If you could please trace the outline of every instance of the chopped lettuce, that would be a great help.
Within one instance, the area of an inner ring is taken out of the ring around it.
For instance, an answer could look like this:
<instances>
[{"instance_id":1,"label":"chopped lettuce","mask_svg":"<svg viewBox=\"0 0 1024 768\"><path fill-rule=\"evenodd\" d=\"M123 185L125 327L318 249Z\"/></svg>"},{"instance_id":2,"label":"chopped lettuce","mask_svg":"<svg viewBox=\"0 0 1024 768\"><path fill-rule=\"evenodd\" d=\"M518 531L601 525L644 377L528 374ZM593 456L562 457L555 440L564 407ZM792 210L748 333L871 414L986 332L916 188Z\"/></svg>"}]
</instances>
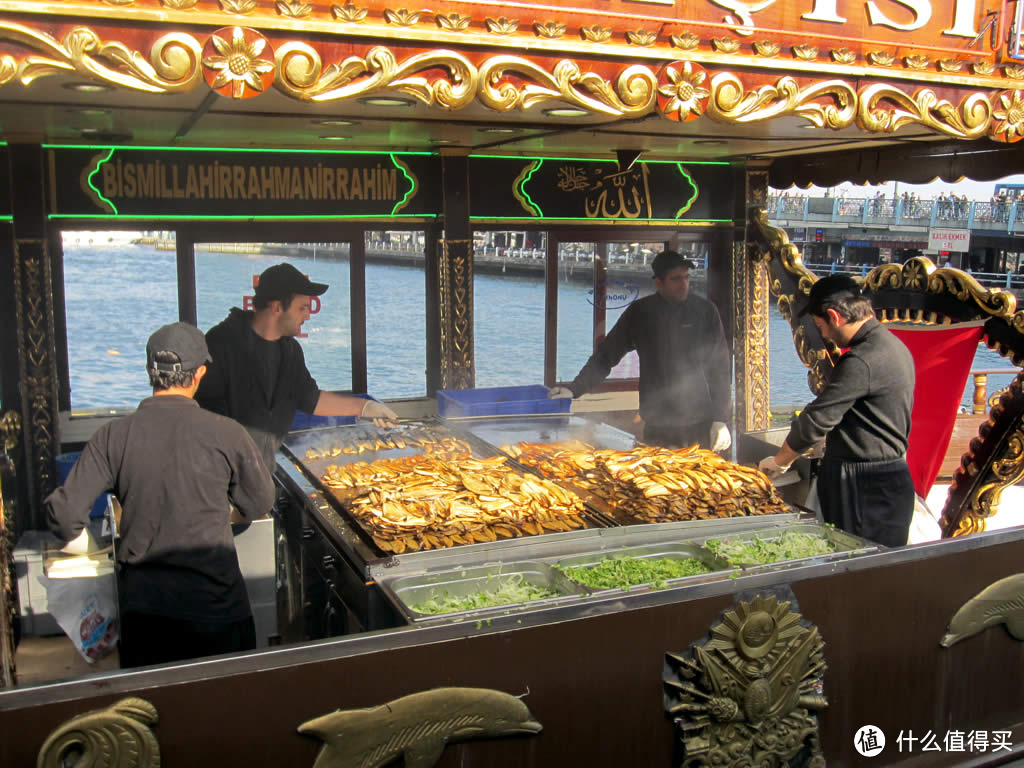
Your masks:
<instances>
[{"instance_id":1,"label":"chopped lettuce","mask_svg":"<svg viewBox=\"0 0 1024 768\"><path fill-rule=\"evenodd\" d=\"M713 569L694 558L677 559L671 558L643 558L623 556L606 558L595 566L582 566L560 569L571 579L586 586L599 589L621 588L626 590L631 586L650 583L656 589L665 588L666 580L708 573Z\"/></svg>"},{"instance_id":2,"label":"chopped lettuce","mask_svg":"<svg viewBox=\"0 0 1024 768\"><path fill-rule=\"evenodd\" d=\"M707 548L733 565L748 564L763 564L828 554L836 551L836 545L823 536L789 531L777 537L768 538L754 537L734 540L724 539L712 539L705 542Z\"/></svg>"},{"instance_id":3,"label":"chopped lettuce","mask_svg":"<svg viewBox=\"0 0 1024 768\"><path fill-rule=\"evenodd\" d=\"M487 587L465 595L453 595L447 592L410 607L416 612L434 615L469 611L516 603L535 601L560 596L557 592L544 587L537 586L524 582L522 574L497 575L488 579Z\"/></svg>"}]
</instances>

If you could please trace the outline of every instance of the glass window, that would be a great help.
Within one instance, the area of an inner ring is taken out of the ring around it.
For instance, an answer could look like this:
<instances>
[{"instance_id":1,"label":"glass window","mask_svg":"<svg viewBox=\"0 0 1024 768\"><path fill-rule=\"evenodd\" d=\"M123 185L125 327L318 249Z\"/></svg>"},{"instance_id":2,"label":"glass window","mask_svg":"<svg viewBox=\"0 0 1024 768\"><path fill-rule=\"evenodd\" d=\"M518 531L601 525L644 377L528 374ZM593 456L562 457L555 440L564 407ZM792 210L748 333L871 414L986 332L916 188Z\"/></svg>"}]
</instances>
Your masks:
<instances>
[{"instance_id":1,"label":"glass window","mask_svg":"<svg viewBox=\"0 0 1024 768\"><path fill-rule=\"evenodd\" d=\"M64 286L70 380L70 400L73 411L100 408L132 408L152 393L145 367L145 345L150 334L160 326L178 319L176 260L173 240L168 250L165 242L144 232L102 231L70 231L62 233L64 257Z\"/></svg>"},{"instance_id":2,"label":"glass window","mask_svg":"<svg viewBox=\"0 0 1024 768\"><path fill-rule=\"evenodd\" d=\"M310 320L303 325L303 335L297 338L302 345L307 367L322 390L352 390L349 259L348 243L196 243L195 254L197 317L199 326L205 332L226 318L231 307L251 311L255 280L265 268L287 261L315 282L327 283L330 290L314 300Z\"/></svg>"},{"instance_id":3,"label":"glass window","mask_svg":"<svg viewBox=\"0 0 1024 768\"><path fill-rule=\"evenodd\" d=\"M571 382L586 362L593 350L594 338L594 315L593 270L596 244L581 242L559 242L557 337L556 381Z\"/></svg>"},{"instance_id":4,"label":"glass window","mask_svg":"<svg viewBox=\"0 0 1024 768\"><path fill-rule=\"evenodd\" d=\"M379 398L422 397L426 392L426 301L424 259L424 233L420 231L366 232L366 273L367 377L369 393Z\"/></svg>"},{"instance_id":5,"label":"glass window","mask_svg":"<svg viewBox=\"0 0 1024 768\"><path fill-rule=\"evenodd\" d=\"M476 233L473 241L485 245L474 250L474 338L477 387L543 384L544 357L545 247L541 233L523 232Z\"/></svg>"}]
</instances>

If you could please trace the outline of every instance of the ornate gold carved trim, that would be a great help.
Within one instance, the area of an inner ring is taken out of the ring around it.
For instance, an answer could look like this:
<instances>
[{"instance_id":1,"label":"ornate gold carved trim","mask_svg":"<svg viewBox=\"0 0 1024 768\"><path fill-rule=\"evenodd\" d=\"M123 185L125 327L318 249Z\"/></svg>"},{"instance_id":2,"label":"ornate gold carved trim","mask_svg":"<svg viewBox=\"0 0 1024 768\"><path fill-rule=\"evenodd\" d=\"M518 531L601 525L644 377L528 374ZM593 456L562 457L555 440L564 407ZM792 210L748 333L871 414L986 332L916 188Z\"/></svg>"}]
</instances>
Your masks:
<instances>
[{"instance_id":1,"label":"ornate gold carved trim","mask_svg":"<svg viewBox=\"0 0 1024 768\"><path fill-rule=\"evenodd\" d=\"M994 582L966 602L954 615L949 624L947 631L941 640L940 645L947 648L990 627L1004 624L1012 637L1019 641L1024 640L1024 573L1017 573Z\"/></svg>"},{"instance_id":2,"label":"ornate gold carved trim","mask_svg":"<svg viewBox=\"0 0 1024 768\"><path fill-rule=\"evenodd\" d=\"M747 242L735 242L733 250L733 274L739 277L734 282L734 328L738 334L733 346L736 352L736 422L745 431L767 429L770 425L769 380L769 344L768 331L769 293L767 273L749 257ZM748 205L765 206L768 186L768 172L763 170L746 172L746 201Z\"/></svg>"},{"instance_id":3,"label":"ornate gold carved trim","mask_svg":"<svg viewBox=\"0 0 1024 768\"><path fill-rule=\"evenodd\" d=\"M473 271L472 242L468 240L448 240L441 241L442 252L440 267L441 380L443 389L465 389L474 387L475 377L475 365L473 345Z\"/></svg>"},{"instance_id":4,"label":"ornate gold carved trim","mask_svg":"<svg viewBox=\"0 0 1024 768\"><path fill-rule=\"evenodd\" d=\"M149 702L140 698L124 698L107 708L91 711L71 718L52 732L40 749L37 765L62 765L68 752L73 750L81 754L80 763L106 768L158 768L161 764L159 743L151 728L158 720L157 709Z\"/></svg>"}]
</instances>

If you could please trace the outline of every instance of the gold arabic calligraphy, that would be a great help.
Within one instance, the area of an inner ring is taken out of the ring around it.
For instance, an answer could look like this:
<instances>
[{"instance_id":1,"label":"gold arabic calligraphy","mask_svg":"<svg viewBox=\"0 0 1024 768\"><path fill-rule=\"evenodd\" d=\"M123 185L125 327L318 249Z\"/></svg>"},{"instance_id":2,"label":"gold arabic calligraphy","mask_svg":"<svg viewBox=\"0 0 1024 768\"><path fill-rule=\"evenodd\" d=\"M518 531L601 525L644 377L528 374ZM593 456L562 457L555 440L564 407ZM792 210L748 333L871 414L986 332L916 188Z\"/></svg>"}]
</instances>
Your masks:
<instances>
[{"instance_id":1,"label":"gold arabic calligraphy","mask_svg":"<svg viewBox=\"0 0 1024 768\"><path fill-rule=\"evenodd\" d=\"M588 179L585 171L579 167L564 166L559 169L559 188L563 191L587 191L584 208L586 218L616 219L621 218L633 219L652 218L652 208L648 180L648 168L640 164L637 168L603 174L599 169L592 180Z\"/></svg>"}]
</instances>

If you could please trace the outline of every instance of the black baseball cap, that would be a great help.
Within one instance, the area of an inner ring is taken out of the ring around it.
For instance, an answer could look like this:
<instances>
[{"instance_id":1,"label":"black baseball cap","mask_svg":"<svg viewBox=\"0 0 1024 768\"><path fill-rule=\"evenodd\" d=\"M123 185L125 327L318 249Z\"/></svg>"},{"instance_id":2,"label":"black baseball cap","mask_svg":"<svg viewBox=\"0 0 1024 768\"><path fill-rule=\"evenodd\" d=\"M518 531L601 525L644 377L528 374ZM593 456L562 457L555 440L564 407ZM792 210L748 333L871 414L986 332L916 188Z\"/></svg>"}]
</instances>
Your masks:
<instances>
[{"instance_id":1,"label":"black baseball cap","mask_svg":"<svg viewBox=\"0 0 1024 768\"><path fill-rule=\"evenodd\" d=\"M696 269L696 264L692 260L674 251L667 250L660 253L655 256L651 264L655 277L661 278L670 270L680 267L685 267L689 269Z\"/></svg>"},{"instance_id":2,"label":"black baseball cap","mask_svg":"<svg viewBox=\"0 0 1024 768\"><path fill-rule=\"evenodd\" d=\"M176 322L162 327L151 335L147 343L147 368L166 371L193 371L212 360L203 333L195 326L182 322ZM161 352L176 355L179 363L156 362L156 355Z\"/></svg>"},{"instance_id":3,"label":"black baseball cap","mask_svg":"<svg viewBox=\"0 0 1024 768\"><path fill-rule=\"evenodd\" d=\"M309 296L318 296L324 293L328 288L327 284L312 282L295 267L287 263L281 263L268 268L261 273L255 291L256 299L275 300L283 300L294 294Z\"/></svg>"},{"instance_id":4,"label":"black baseball cap","mask_svg":"<svg viewBox=\"0 0 1024 768\"><path fill-rule=\"evenodd\" d=\"M798 315L802 316L809 314L819 316L823 315L823 305L829 302L834 302L849 298L857 298L862 296L860 285L852 276L845 274L832 274L817 280L810 289L808 302Z\"/></svg>"}]
</instances>

